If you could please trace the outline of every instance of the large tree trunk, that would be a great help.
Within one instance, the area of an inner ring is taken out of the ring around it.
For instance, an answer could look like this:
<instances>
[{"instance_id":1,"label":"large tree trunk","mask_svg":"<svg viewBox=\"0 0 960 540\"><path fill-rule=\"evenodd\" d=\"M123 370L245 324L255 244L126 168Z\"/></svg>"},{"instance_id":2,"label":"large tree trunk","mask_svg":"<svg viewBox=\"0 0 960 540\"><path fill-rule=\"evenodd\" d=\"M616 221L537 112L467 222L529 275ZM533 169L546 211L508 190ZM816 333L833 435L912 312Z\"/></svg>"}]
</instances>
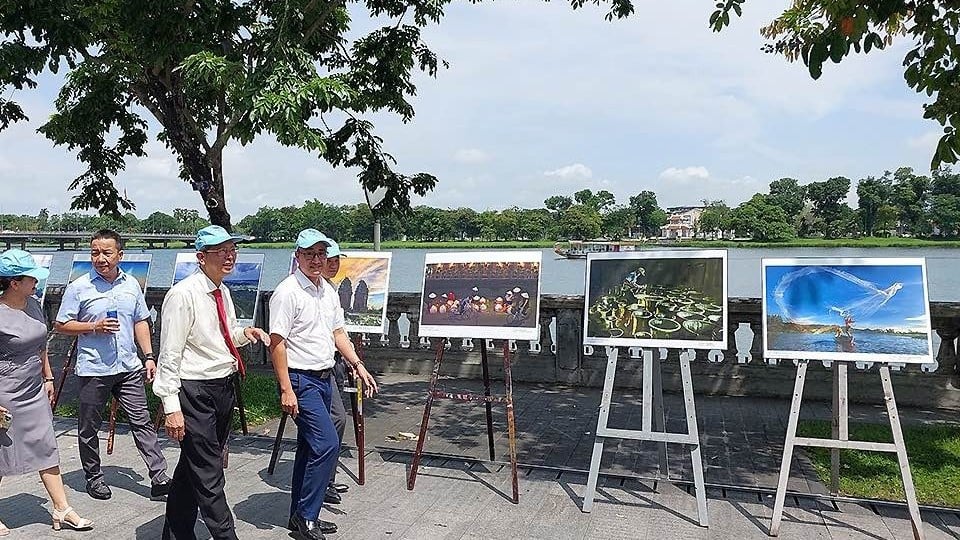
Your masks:
<instances>
[{"instance_id":1,"label":"large tree trunk","mask_svg":"<svg viewBox=\"0 0 960 540\"><path fill-rule=\"evenodd\" d=\"M213 180L213 185L212 189L202 194L204 201L206 207L212 224L221 226L231 233L232 231L231 217L226 207L225 201L223 176L222 167L222 156L219 152L217 156L210 156L208 160L211 164L211 169Z\"/></svg>"},{"instance_id":2,"label":"large tree trunk","mask_svg":"<svg viewBox=\"0 0 960 540\"><path fill-rule=\"evenodd\" d=\"M179 156L187 180L193 189L199 193L203 201L211 223L232 231L231 218L225 203L222 169L222 150L211 150L206 140L206 134L196 128L195 122L191 121L176 75L169 76L169 80L163 80L160 74L150 72L147 77L147 85L140 95L144 105L151 111L164 128L167 143Z\"/></svg>"}]
</instances>

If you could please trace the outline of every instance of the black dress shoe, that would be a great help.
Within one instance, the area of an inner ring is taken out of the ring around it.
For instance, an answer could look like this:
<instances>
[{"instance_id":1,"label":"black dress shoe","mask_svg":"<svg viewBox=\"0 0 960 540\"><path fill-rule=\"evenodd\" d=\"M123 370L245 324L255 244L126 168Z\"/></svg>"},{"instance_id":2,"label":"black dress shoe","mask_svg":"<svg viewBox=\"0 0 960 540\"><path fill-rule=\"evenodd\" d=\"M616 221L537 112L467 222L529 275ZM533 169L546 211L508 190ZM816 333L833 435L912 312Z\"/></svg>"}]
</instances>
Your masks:
<instances>
[{"instance_id":1,"label":"black dress shoe","mask_svg":"<svg viewBox=\"0 0 960 540\"><path fill-rule=\"evenodd\" d=\"M333 483L329 485L334 488L338 493L344 493L348 491L349 489L349 485L341 483Z\"/></svg>"},{"instance_id":2,"label":"black dress shoe","mask_svg":"<svg viewBox=\"0 0 960 540\"><path fill-rule=\"evenodd\" d=\"M170 480L166 480L159 483L156 483L151 486L151 498L157 498L165 496L169 494L171 484Z\"/></svg>"},{"instance_id":3,"label":"black dress shoe","mask_svg":"<svg viewBox=\"0 0 960 540\"><path fill-rule=\"evenodd\" d=\"M321 520L317 520L315 523L316 528L320 530L321 533L326 534L332 534L338 531L337 525L331 522ZM294 517L290 517L287 525L287 529L295 532L298 531L297 522Z\"/></svg>"},{"instance_id":4,"label":"black dress shoe","mask_svg":"<svg viewBox=\"0 0 960 540\"><path fill-rule=\"evenodd\" d=\"M111 499L112 493L108 485L102 480L98 480L91 483L87 483L86 491L92 498L100 500L106 500Z\"/></svg>"},{"instance_id":5,"label":"black dress shoe","mask_svg":"<svg viewBox=\"0 0 960 540\"><path fill-rule=\"evenodd\" d=\"M318 527L317 522L307 521L301 516L295 515L290 517L288 524L289 529L297 533L303 538L307 540L325 540L324 534L320 527Z\"/></svg>"},{"instance_id":6,"label":"black dress shoe","mask_svg":"<svg viewBox=\"0 0 960 540\"><path fill-rule=\"evenodd\" d=\"M339 504L343 501L337 490L330 486L328 486L325 492L324 499L324 503L331 504Z\"/></svg>"}]
</instances>

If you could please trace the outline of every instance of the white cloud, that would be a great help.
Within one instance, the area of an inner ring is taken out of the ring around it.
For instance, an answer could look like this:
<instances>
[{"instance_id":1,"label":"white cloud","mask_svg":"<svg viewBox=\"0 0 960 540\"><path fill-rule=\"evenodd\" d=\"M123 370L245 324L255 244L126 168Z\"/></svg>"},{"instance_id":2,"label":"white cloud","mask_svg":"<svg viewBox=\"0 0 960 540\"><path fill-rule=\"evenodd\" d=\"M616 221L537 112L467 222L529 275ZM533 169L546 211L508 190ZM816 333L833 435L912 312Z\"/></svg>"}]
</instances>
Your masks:
<instances>
[{"instance_id":1,"label":"white cloud","mask_svg":"<svg viewBox=\"0 0 960 540\"><path fill-rule=\"evenodd\" d=\"M903 38L883 51L847 57L840 65L829 64L820 80L812 81L803 65L759 51L763 41L756 30L782 12L783 2L756 2L719 35L705 24L712 8L694 0L649 3L644 12L620 21L604 21L605 6L588 5L573 11L568 3L511 2L451 3L442 23L424 30L424 40L450 66L433 77L416 75L417 95L410 98L417 114L409 123L383 112L369 116L400 173L429 172L440 180L435 190L414 203L478 209L541 205L546 196L607 188L621 203L641 190L655 190L661 205L689 205L705 198L738 204L775 179L788 176L807 182L841 175L856 179L905 166L926 170L940 134L935 122L922 120L921 105L926 99L905 87L901 60L911 41ZM236 220L264 205L283 207L314 198L337 205L363 202L356 170L331 168L313 153L283 147L267 136L247 146L229 145L223 155L228 208ZM35 214L43 205L62 213L73 195L65 187L83 168L73 153L55 146L35 131L49 116L63 74L42 76L39 90L14 93L32 120L0 132L0 182L31 187L29 192L0 192L2 210ZM181 207L202 208L199 196L177 177L176 159L156 140L148 146L149 159L131 159L116 183L135 199L138 215ZM370 22L360 5L351 6L353 38L388 21Z\"/></svg>"},{"instance_id":2,"label":"white cloud","mask_svg":"<svg viewBox=\"0 0 960 540\"><path fill-rule=\"evenodd\" d=\"M145 175L154 177L169 178L177 176L176 165L175 159L171 156L157 156L150 155L138 159L134 167L136 171Z\"/></svg>"},{"instance_id":3,"label":"white cloud","mask_svg":"<svg viewBox=\"0 0 960 540\"><path fill-rule=\"evenodd\" d=\"M681 168L674 167L670 167L662 171L659 175L660 179L672 182L684 183L694 181L700 181L710 179L710 174L706 167L702 166L690 166Z\"/></svg>"},{"instance_id":4,"label":"white cloud","mask_svg":"<svg viewBox=\"0 0 960 540\"><path fill-rule=\"evenodd\" d=\"M474 148L464 148L456 151L453 158L457 163L472 164L477 164L484 163L490 160L490 157L487 153L480 149Z\"/></svg>"},{"instance_id":5,"label":"white cloud","mask_svg":"<svg viewBox=\"0 0 960 540\"><path fill-rule=\"evenodd\" d=\"M906 145L907 143L908 148L920 150L927 152L932 156L943 134L942 131L936 130L932 130L918 136L907 138Z\"/></svg>"},{"instance_id":6,"label":"white cloud","mask_svg":"<svg viewBox=\"0 0 960 540\"><path fill-rule=\"evenodd\" d=\"M555 177L565 181L575 181L588 180L594 177L591 169L582 163L576 163L553 170L545 171L543 174L548 177Z\"/></svg>"}]
</instances>

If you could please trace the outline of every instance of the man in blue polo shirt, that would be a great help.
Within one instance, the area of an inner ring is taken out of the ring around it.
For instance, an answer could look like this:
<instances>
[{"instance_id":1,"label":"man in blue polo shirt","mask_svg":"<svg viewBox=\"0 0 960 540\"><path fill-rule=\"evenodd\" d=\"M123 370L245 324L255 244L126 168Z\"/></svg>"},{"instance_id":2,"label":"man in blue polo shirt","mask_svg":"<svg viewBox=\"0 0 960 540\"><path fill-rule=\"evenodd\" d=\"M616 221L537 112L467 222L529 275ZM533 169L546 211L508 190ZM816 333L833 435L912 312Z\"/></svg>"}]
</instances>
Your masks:
<instances>
[{"instance_id":1,"label":"man in blue polo shirt","mask_svg":"<svg viewBox=\"0 0 960 540\"><path fill-rule=\"evenodd\" d=\"M78 336L76 370L80 382L78 430L79 451L87 482L86 491L93 498L103 500L111 498L111 490L104 480L99 453L99 435L105 403L111 394L117 399L128 417L135 443L149 471L152 497L160 497L169 493L169 479L166 474L167 465L159 446L156 431L149 416L144 385L144 376L152 383L156 370L149 324L150 315L139 282L118 268L123 255L121 236L114 231L105 229L97 232L91 240L91 271L75 279L65 290L55 324L55 330L62 334ZM141 364L136 345L143 351L145 362Z\"/></svg>"}]
</instances>

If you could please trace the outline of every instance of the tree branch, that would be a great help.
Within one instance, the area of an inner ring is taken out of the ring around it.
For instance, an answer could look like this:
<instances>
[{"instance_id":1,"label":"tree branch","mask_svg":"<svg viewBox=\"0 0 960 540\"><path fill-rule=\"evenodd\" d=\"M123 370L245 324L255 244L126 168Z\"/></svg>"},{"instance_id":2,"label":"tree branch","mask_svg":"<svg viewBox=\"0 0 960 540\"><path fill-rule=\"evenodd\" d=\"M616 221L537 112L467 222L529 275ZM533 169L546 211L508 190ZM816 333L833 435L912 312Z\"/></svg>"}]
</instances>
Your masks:
<instances>
[{"instance_id":1,"label":"tree branch","mask_svg":"<svg viewBox=\"0 0 960 540\"><path fill-rule=\"evenodd\" d=\"M304 34L303 43L307 42L319 28L335 8L342 3L338 0L331 0L321 13L315 20L313 23ZM312 8L315 3L315 0L308 6Z\"/></svg>"}]
</instances>

